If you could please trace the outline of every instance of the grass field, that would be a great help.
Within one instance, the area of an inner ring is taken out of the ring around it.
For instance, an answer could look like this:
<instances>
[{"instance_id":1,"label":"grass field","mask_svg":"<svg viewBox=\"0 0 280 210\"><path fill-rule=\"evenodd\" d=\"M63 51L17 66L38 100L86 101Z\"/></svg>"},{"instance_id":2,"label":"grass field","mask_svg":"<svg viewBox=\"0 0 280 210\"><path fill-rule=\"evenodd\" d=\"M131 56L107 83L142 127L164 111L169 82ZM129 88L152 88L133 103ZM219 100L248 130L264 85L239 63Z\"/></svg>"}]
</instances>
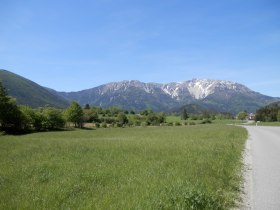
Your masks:
<instances>
[{"instance_id":1,"label":"grass field","mask_svg":"<svg viewBox=\"0 0 280 210\"><path fill-rule=\"evenodd\" d=\"M180 116L167 116L166 120L168 124L169 123L175 123L177 122L183 124L186 122L190 124L191 123L196 124L200 124L204 121L202 120L191 120L190 118L185 121L186 120L182 120ZM229 119L219 120L221 119L217 119L215 120L211 120L211 123L216 124L222 124L226 125L227 124L241 124L242 122L241 120Z\"/></svg>"},{"instance_id":2,"label":"grass field","mask_svg":"<svg viewBox=\"0 0 280 210\"><path fill-rule=\"evenodd\" d=\"M280 126L280 122L259 122L258 125L261 126ZM255 126L255 123L254 124Z\"/></svg>"},{"instance_id":3,"label":"grass field","mask_svg":"<svg viewBox=\"0 0 280 210\"><path fill-rule=\"evenodd\" d=\"M235 205L235 201L239 198L240 188L242 163L241 158L247 133L244 128L222 125L203 125L203 126L128 128L121 128L38 133L20 136L0 136L0 209L229 209Z\"/></svg>"}]
</instances>

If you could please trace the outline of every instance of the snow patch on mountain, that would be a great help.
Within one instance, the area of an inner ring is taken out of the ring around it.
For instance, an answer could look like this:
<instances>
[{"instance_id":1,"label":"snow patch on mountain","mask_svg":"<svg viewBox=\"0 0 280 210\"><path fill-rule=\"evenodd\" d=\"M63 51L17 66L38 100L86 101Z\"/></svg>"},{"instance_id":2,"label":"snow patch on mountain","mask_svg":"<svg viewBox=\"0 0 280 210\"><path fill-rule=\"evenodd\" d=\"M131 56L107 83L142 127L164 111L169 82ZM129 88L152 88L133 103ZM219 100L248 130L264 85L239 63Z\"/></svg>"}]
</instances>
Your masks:
<instances>
[{"instance_id":1,"label":"snow patch on mountain","mask_svg":"<svg viewBox=\"0 0 280 210\"><path fill-rule=\"evenodd\" d=\"M220 80L199 79L198 79L194 79L190 81L188 85L188 89L191 95L196 99L201 99L205 98L210 95L214 93L215 93L216 90L236 90L237 86L236 87L236 83L228 81Z\"/></svg>"},{"instance_id":2,"label":"snow patch on mountain","mask_svg":"<svg viewBox=\"0 0 280 210\"><path fill-rule=\"evenodd\" d=\"M228 81L220 80L198 79L188 80L190 81L180 82L175 82L163 85L162 89L165 93L178 100L180 100L184 95L189 94L194 98L197 99L202 99L214 93L218 90L236 90L237 88L237 83L232 82Z\"/></svg>"},{"instance_id":3,"label":"snow patch on mountain","mask_svg":"<svg viewBox=\"0 0 280 210\"><path fill-rule=\"evenodd\" d=\"M163 85L161 89L168 95L169 95L173 98L177 98L178 99L180 95L180 93L181 83L171 83Z\"/></svg>"}]
</instances>

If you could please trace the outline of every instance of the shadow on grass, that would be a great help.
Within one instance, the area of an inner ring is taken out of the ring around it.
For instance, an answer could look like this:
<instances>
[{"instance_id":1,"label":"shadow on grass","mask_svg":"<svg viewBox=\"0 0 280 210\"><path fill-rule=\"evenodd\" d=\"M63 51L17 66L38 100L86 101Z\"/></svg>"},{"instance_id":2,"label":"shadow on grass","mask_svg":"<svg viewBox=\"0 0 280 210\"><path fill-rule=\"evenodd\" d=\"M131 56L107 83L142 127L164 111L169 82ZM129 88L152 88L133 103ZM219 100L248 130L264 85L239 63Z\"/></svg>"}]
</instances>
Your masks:
<instances>
[{"instance_id":1,"label":"shadow on grass","mask_svg":"<svg viewBox=\"0 0 280 210\"><path fill-rule=\"evenodd\" d=\"M83 127L79 129L83 130L96 130L96 128L88 127Z\"/></svg>"},{"instance_id":2,"label":"shadow on grass","mask_svg":"<svg viewBox=\"0 0 280 210\"><path fill-rule=\"evenodd\" d=\"M83 127L81 128L68 127L64 128L56 129L38 130L20 130L8 129L0 131L0 136L9 135L13 135L17 136L30 134L32 133L36 133L53 132L62 132L80 130L96 130L95 128Z\"/></svg>"}]
</instances>

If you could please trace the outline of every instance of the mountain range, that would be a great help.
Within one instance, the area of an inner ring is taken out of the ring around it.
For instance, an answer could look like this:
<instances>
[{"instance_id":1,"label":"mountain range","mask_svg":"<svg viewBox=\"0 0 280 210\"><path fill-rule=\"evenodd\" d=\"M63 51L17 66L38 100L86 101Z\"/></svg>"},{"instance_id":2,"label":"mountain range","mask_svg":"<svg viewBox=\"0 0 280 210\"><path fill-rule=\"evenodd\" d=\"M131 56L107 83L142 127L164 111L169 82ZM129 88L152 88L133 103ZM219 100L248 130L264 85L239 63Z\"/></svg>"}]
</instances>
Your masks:
<instances>
[{"instance_id":1,"label":"mountain range","mask_svg":"<svg viewBox=\"0 0 280 210\"><path fill-rule=\"evenodd\" d=\"M31 81L20 76L5 70L0 70L0 80L7 89L9 94L17 98L18 104L25 104L34 107L43 106L47 104L53 106L60 107L64 107L68 105L70 101L74 100L78 102L82 105L89 104L95 106L107 107L116 106L124 109L140 111L149 108L155 111L175 111L184 108L194 110L189 112L201 112L205 110L220 112L238 113L240 111L254 112L261 107L280 100L280 98L270 97L251 90L245 86L241 84L229 81L204 79L194 79L181 82L174 82L165 84L153 83L146 83L135 80L127 80L119 82L113 82L89 89L75 92L60 92L47 88L41 86Z\"/></svg>"}]
</instances>

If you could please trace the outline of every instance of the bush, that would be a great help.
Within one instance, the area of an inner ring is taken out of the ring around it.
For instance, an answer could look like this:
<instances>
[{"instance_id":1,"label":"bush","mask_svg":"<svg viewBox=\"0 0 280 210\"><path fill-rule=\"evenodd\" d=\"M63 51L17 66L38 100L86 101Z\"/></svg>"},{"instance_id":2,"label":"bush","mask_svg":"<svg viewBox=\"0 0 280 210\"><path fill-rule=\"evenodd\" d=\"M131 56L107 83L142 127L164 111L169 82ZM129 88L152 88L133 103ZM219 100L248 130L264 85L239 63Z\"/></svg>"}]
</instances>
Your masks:
<instances>
[{"instance_id":1,"label":"bush","mask_svg":"<svg viewBox=\"0 0 280 210\"><path fill-rule=\"evenodd\" d=\"M135 126L140 126L141 125L141 121L139 120L135 120L134 123Z\"/></svg>"},{"instance_id":2,"label":"bush","mask_svg":"<svg viewBox=\"0 0 280 210\"><path fill-rule=\"evenodd\" d=\"M27 131L29 131L33 129L34 129L34 125L36 117L34 116L36 115L33 109L29 107L25 106L21 106L20 109L20 110L22 113L22 128Z\"/></svg>"},{"instance_id":3,"label":"bush","mask_svg":"<svg viewBox=\"0 0 280 210\"><path fill-rule=\"evenodd\" d=\"M46 108L44 108L42 112L43 117L41 119L43 120L42 124L43 129L48 130L55 130L63 128L65 125L65 121L60 110L54 108L48 107Z\"/></svg>"},{"instance_id":4,"label":"bush","mask_svg":"<svg viewBox=\"0 0 280 210\"><path fill-rule=\"evenodd\" d=\"M203 124L211 124L213 122L209 119L205 119L200 123Z\"/></svg>"},{"instance_id":5,"label":"bush","mask_svg":"<svg viewBox=\"0 0 280 210\"><path fill-rule=\"evenodd\" d=\"M192 119L190 120L198 120L198 116L194 114L193 115L192 114L190 118Z\"/></svg>"},{"instance_id":6,"label":"bush","mask_svg":"<svg viewBox=\"0 0 280 210\"><path fill-rule=\"evenodd\" d=\"M148 124L146 122L142 122L141 125L142 127L146 127Z\"/></svg>"},{"instance_id":7,"label":"bush","mask_svg":"<svg viewBox=\"0 0 280 210\"><path fill-rule=\"evenodd\" d=\"M107 128L107 123L106 122L102 122L101 125L102 128Z\"/></svg>"}]
</instances>

